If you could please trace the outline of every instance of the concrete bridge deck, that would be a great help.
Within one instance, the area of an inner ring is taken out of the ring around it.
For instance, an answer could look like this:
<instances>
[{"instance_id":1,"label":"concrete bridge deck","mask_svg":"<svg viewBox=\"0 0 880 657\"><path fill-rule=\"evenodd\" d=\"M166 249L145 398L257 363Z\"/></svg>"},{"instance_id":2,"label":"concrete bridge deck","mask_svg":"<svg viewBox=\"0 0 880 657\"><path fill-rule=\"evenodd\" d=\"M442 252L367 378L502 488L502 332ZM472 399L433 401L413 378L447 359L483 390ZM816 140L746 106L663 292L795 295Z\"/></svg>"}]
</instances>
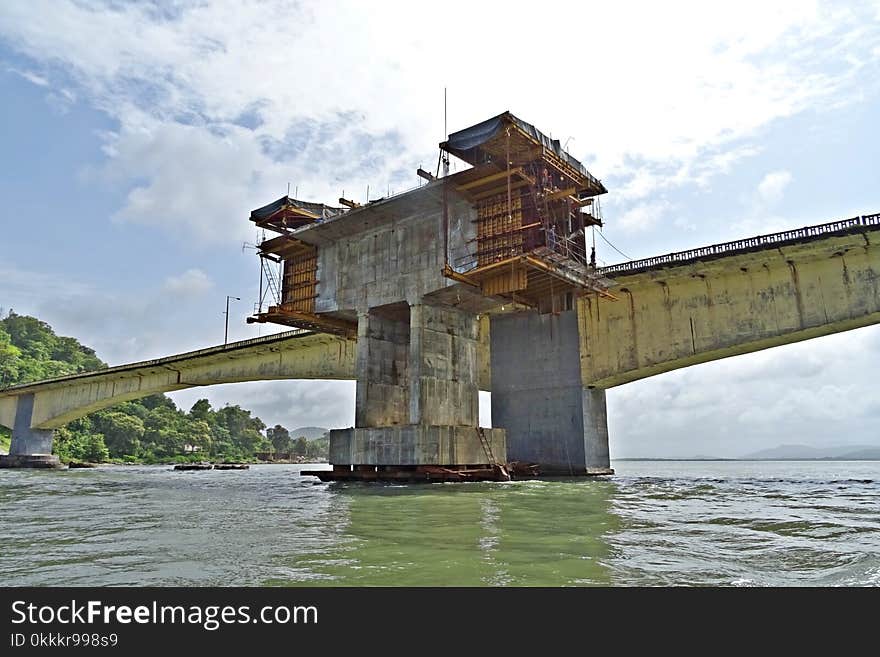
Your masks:
<instances>
[{"instance_id":1,"label":"concrete bridge deck","mask_svg":"<svg viewBox=\"0 0 880 657\"><path fill-rule=\"evenodd\" d=\"M274 379L354 379L355 343L335 336L298 330L216 346L157 359L127 364L15 386L0 390L0 425L12 428L15 424L16 403L20 397L33 396L33 407L30 427L36 429L55 429L74 419L117 403L157 393L215 384Z\"/></svg>"}]
</instances>

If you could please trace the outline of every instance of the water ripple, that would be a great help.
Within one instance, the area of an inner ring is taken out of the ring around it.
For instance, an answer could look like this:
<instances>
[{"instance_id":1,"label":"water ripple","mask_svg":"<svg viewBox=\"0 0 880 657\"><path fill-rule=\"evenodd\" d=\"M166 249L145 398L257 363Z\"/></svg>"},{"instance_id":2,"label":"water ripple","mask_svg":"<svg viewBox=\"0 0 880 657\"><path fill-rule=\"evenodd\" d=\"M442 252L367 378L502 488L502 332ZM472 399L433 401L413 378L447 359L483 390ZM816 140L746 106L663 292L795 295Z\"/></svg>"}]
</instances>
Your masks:
<instances>
[{"instance_id":1,"label":"water ripple","mask_svg":"<svg viewBox=\"0 0 880 657\"><path fill-rule=\"evenodd\" d=\"M299 476L299 466L256 466L247 471L173 472L168 466L114 466L62 472L0 471L0 528L5 542L0 558L0 585L424 585L483 585L880 586L880 463L845 463L628 462L616 464L617 477L497 483L414 485L316 484L312 478Z\"/></svg>"}]
</instances>

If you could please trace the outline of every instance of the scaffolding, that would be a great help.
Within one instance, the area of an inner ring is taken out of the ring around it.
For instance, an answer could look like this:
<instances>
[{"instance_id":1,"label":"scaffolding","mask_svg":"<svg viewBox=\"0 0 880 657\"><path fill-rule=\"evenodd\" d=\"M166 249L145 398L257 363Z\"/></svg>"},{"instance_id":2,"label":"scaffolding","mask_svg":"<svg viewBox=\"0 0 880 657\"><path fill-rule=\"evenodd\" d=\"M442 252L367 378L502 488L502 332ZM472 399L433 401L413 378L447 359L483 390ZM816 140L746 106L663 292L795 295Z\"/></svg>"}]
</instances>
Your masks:
<instances>
[{"instance_id":1,"label":"scaffolding","mask_svg":"<svg viewBox=\"0 0 880 657\"><path fill-rule=\"evenodd\" d=\"M420 168L419 174L428 184L394 197L360 203L340 197L341 208L284 197L251 212L250 220L259 228L278 234L256 247L262 260L260 298L248 322L269 322L352 337L357 331L355 309L318 310L335 306L330 298L324 305L321 290L337 291L337 279L320 284L323 246L371 230L378 220L387 221L396 212L430 222L442 211L443 275L463 285L442 285L424 292L455 295L455 305L461 304L460 293L465 286L468 307L487 312L508 301L548 312L572 309L577 295L596 294L613 298L607 290L613 283L595 268L595 250L587 245L587 228L603 225L598 198L608 190L556 141L508 112L450 135L440 144L444 175L439 180ZM462 200L473 209L466 229L450 234L450 202L461 208ZM451 155L471 166L450 176L448 166ZM429 244L422 243L421 266L429 262ZM450 240L457 258L450 262ZM272 298L264 310L265 296ZM430 280L419 273L416 280Z\"/></svg>"},{"instance_id":2,"label":"scaffolding","mask_svg":"<svg viewBox=\"0 0 880 657\"><path fill-rule=\"evenodd\" d=\"M261 260L260 299L255 306L255 313L246 320L250 323L273 323L351 337L356 331L355 323L316 313L318 261L317 247L297 239L293 234L297 229L331 219L346 212L346 208L338 208L299 200L285 196L252 212L250 218L259 228L267 229L281 234L259 244L257 250ZM268 294L271 298L264 312L263 308ZM281 268L278 274L271 263Z\"/></svg>"},{"instance_id":3,"label":"scaffolding","mask_svg":"<svg viewBox=\"0 0 880 657\"><path fill-rule=\"evenodd\" d=\"M471 203L475 211L476 236L474 245L468 254L447 265L444 272L448 277L478 286L485 296L498 296L539 308L566 309L575 294L590 293L611 296L607 291L612 282L595 270L595 249L588 249L586 241L587 228L602 225L598 196L607 192L604 186L554 140L506 111L494 118L453 134L439 147L469 164L472 168L444 179L447 184Z\"/></svg>"}]
</instances>

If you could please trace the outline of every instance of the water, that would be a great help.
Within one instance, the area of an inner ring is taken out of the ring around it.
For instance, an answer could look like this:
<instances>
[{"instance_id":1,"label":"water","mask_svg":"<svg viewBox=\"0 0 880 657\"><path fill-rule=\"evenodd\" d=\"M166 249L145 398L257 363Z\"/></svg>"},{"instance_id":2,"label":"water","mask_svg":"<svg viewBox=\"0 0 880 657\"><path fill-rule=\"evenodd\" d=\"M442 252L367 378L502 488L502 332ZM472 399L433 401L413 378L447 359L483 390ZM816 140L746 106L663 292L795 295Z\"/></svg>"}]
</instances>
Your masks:
<instances>
[{"instance_id":1,"label":"water","mask_svg":"<svg viewBox=\"0 0 880 657\"><path fill-rule=\"evenodd\" d=\"M173 472L169 466L107 466L92 470L50 471L0 471L0 585L736 585L880 585L880 462L617 462L617 476L597 479L391 486L351 484L315 484L313 478L297 475L302 466L260 465L245 471Z\"/></svg>"}]
</instances>

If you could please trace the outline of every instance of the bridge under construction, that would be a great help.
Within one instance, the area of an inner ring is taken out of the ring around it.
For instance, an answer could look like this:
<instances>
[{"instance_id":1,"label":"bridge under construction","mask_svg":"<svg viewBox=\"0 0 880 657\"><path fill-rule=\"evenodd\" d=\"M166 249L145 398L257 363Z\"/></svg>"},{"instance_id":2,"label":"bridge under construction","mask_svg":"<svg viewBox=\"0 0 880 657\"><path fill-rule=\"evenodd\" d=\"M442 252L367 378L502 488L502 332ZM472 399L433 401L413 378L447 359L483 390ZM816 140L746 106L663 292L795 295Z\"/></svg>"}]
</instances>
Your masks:
<instances>
[{"instance_id":1,"label":"bridge under construction","mask_svg":"<svg viewBox=\"0 0 880 657\"><path fill-rule=\"evenodd\" d=\"M417 171L423 184L405 193L361 203L341 197L332 205L283 197L250 213L254 225L274 234L259 243L260 299L249 322L282 324L296 331L152 361L0 390L0 424L13 428L13 444L2 465L51 465L52 430L79 416L124 400L159 392L224 382L280 378L354 379L357 383L354 427L330 431L330 470L307 473L325 480L460 481L544 475L610 474L605 389L673 369L880 322L880 215L871 215L599 268L589 234L603 223L600 199L608 190L583 165L535 127L507 112L453 134L441 143L437 172ZM493 428L478 426L478 390L491 390ZM450 175L452 156L470 166Z\"/></svg>"}]
</instances>

